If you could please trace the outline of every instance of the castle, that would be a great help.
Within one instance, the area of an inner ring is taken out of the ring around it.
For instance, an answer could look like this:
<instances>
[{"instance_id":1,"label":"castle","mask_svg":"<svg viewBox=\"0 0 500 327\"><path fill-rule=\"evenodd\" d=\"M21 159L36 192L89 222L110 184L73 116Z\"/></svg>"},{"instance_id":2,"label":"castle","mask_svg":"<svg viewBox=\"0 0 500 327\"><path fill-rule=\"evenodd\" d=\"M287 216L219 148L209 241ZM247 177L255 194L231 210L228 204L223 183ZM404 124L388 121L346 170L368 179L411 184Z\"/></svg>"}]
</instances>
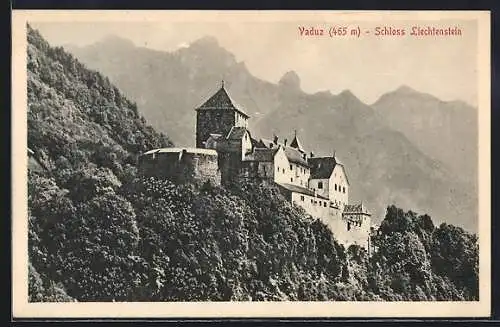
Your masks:
<instances>
[{"instance_id":1,"label":"castle","mask_svg":"<svg viewBox=\"0 0 500 327\"><path fill-rule=\"evenodd\" d=\"M196 148L166 148L150 150L139 157L139 168L142 175L167 178L177 183L196 182L210 182L217 185L225 185L246 179L274 182L289 201L302 208L313 217L321 219L332 231L338 241L346 246L357 244L370 251L370 238L371 214L363 204L350 204L349 199L349 189L350 185L345 166L334 156L315 157L312 152L306 153L296 133L292 141L288 143L286 138L282 143L276 135L272 140L253 138L248 128L248 115L231 100L222 82L220 89L196 110Z\"/></svg>"}]
</instances>

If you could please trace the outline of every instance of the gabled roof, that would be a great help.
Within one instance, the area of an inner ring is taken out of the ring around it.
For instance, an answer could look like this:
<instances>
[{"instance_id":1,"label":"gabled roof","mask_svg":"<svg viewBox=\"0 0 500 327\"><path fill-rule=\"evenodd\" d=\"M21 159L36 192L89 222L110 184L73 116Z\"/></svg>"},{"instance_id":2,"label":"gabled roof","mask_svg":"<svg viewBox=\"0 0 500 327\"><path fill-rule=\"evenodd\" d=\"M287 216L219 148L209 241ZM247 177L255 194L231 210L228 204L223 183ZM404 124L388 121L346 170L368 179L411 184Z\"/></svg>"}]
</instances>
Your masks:
<instances>
[{"instance_id":1,"label":"gabled roof","mask_svg":"<svg viewBox=\"0 0 500 327\"><path fill-rule=\"evenodd\" d=\"M336 166L340 166L343 170L347 183L350 184L344 165L334 156L329 157L312 157L308 158L308 162L311 168L311 179L329 179L331 176Z\"/></svg>"},{"instance_id":2,"label":"gabled roof","mask_svg":"<svg viewBox=\"0 0 500 327\"><path fill-rule=\"evenodd\" d=\"M349 204L344 206L343 214L362 214L371 215L371 214L368 210L363 204L362 202L358 204Z\"/></svg>"},{"instance_id":3,"label":"gabled roof","mask_svg":"<svg viewBox=\"0 0 500 327\"><path fill-rule=\"evenodd\" d=\"M277 143L276 145L273 141L263 138L262 137L259 141L259 145L263 146L261 147L272 148L277 148Z\"/></svg>"},{"instance_id":4,"label":"gabled roof","mask_svg":"<svg viewBox=\"0 0 500 327\"><path fill-rule=\"evenodd\" d=\"M262 143L260 141L256 139L251 137L251 142L253 147L262 147L260 148L264 147Z\"/></svg>"},{"instance_id":5,"label":"gabled roof","mask_svg":"<svg viewBox=\"0 0 500 327\"><path fill-rule=\"evenodd\" d=\"M303 148L300 142L297 137L297 135L295 135L294 138L290 144L290 148L291 147L295 148L302 152L306 152L303 149Z\"/></svg>"},{"instance_id":6,"label":"gabled roof","mask_svg":"<svg viewBox=\"0 0 500 327\"><path fill-rule=\"evenodd\" d=\"M278 148L269 149L267 148L254 148L254 151L246 157L245 161L269 162L274 162L274 157L276 153L278 150Z\"/></svg>"},{"instance_id":7,"label":"gabled roof","mask_svg":"<svg viewBox=\"0 0 500 327\"><path fill-rule=\"evenodd\" d=\"M234 103L223 86L213 95L204 103L199 107L195 110L234 110L238 112L247 118L250 118L247 114L240 109L235 106Z\"/></svg>"},{"instance_id":8,"label":"gabled roof","mask_svg":"<svg viewBox=\"0 0 500 327\"><path fill-rule=\"evenodd\" d=\"M284 146L284 151L286 156L289 161L298 164L308 167L309 167L308 161L304 158L304 154L297 149L292 147Z\"/></svg>"},{"instance_id":9,"label":"gabled roof","mask_svg":"<svg viewBox=\"0 0 500 327\"><path fill-rule=\"evenodd\" d=\"M228 134L226 138L229 140L241 140L247 131L250 134L248 130L244 127L241 127L233 126Z\"/></svg>"},{"instance_id":10,"label":"gabled roof","mask_svg":"<svg viewBox=\"0 0 500 327\"><path fill-rule=\"evenodd\" d=\"M311 179L329 179L336 165L336 161L334 157L311 157L313 158L308 158L308 162L311 168Z\"/></svg>"}]
</instances>

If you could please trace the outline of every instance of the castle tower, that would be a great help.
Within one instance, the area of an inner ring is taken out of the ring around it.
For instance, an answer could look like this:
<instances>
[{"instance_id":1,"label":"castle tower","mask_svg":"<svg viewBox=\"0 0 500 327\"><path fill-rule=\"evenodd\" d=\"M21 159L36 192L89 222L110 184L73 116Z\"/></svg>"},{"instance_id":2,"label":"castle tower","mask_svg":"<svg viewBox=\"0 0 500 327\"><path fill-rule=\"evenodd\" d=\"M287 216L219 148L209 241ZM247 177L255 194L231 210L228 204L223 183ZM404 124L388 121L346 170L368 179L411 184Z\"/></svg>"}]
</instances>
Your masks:
<instances>
[{"instance_id":1,"label":"castle tower","mask_svg":"<svg viewBox=\"0 0 500 327\"><path fill-rule=\"evenodd\" d=\"M296 148L298 150L302 153L305 153L305 151L304 151L300 141L299 140L297 136L297 131L295 130L294 134L294 138L290 144L290 147Z\"/></svg>"},{"instance_id":2,"label":"castle tower","mask_svg":"<svg viewBox=\"0 0 500 327\"><path fill-rule=\"evenodd\" d=\"M248 120L249 116L240 109L235 106L234 103L229 96L224 86L224 81L222 81L220 89L203 104L199 107L195 109L197 113L196 128L196 148L204 148L206 142L210 136L210 134L219 134L226 137L233 126L246 128L248 125Z\"/></svg>"}]
</instances>

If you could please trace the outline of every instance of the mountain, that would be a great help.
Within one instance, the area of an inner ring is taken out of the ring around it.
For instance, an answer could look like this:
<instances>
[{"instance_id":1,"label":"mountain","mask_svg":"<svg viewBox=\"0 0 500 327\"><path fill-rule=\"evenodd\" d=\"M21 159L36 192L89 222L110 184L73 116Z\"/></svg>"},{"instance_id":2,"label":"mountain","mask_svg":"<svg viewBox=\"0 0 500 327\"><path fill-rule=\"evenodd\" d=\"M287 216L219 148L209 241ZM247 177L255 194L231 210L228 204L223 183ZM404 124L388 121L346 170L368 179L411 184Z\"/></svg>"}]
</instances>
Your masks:
<instances>
[{"instance_id":1,"label":"mountain","mask_svg":"<svg viewBox=\"0 0 500 327\"><path fill-rule=\"evenodd\" d=\"M28 272L28 302L74 302L257 301L371 301L478 300L478 256L477 237L447 223L436 227L429 216L406 212L393 206L388 207L386 216L372 240L375 250L369 261L366 251L358 246L346 248L338 243L326 225L284 199L276 186L259 183L244 183L230 188L193 184L176 185L168 180L142 177L136 174L136 155L147 149L173 145L169 139L146 124L135 104L129 100L102 74L88 69L60 47L52 47L28 24L27 73L28 172L27 176Z\"/></svg>"},{"instance_id":2,"label":"mountain","mask_svg":"<svg viewBox=\"0 0 500 327\"><path fill-rule=\"evenodd\" d=\"M233 97L254 119L251 124L274 108L279 99L271 83L252 77L244 63L237 61L233 54L220 47L216 39L211 37L205 37L171 53L163 52L135 46L128 41L117 37L107 37L101 41L86 47L67 46L68 50L89 67L104 73L140 107L143 115L157 130L168 131L174 143L184 145L194 145L195 118L194 109L200 105L220 87L221 80L225 80L225 86Z\"/></svg>"},{"instance_id":3,"label":"mountain","mask_svg":"<svg viewBox=\"0 0 500 327\"><path fill-rule=\"evenodd\" d=\"M476 195L466 182L457 179L452 171L439 161L433 159L424 153L402 133L386 126L385 122L371 107L364 104L351 91L344 91L337 95L333 95L326 93L306 94L300 90L287 88L288 95L277 108L257 123L256 130L262 133L281 135L292 137L291 131L296 129L305 148L322 150L316 155L336 154L346 166L350 184L350 199L365 201L374 212L376 222L384 213L386 205L392 203L421 212L427 212L437 219L455 223L473 230L476 228L477 214Z\"/></svg>"},{"instance_id":4,"label":"mountain","mask_svg":"<svg viewBox=\"0 0 500 327\"><path fill-rule=\"evenodd\" d=\"M222 77L233 99L251 116L249 127L255 137L271 137L274 132L282 137L291 136L296 128L305 146L321 154L331 154L334 150L347 165L352 185L352 199L365 201L374 213L374 219L377 223L383 216L387 205L391 203L431 214L439 221L451 222L475 231L477 222L477 206L474 189L438 160L424 152L401 132L389 126L373 108L363 103L351 92L347 90L335 96L327 91L310 94L303 92L300 87L300 78L296 72L289 71L275 84L263 81L251 75L244 63L239 62L212 37L205 37L173 52L163 52L135 46L123 40L110 39L80 48L72 48L72 52L88 66L104 73L130 97L137 102L147 120L160 130L167 132L177 144L194 144L195 117L193 109L202 103L219 88Z\"/></svg>"},{"instance_id":5,"label":"mountain","mask_svg":"<svg viewBox=\"0 0 500 327\"><path fill-rule=\"evenodd\" d=\"M382 95L372 106L390 127L402 133L425 153L450 167L457 177L468 182L473 189L477 189L478 155L477 149L478 135L477 109L461 101L443 101L429 94L421 93L405 85L393 91Z\"/></svg>"}]
</instances>

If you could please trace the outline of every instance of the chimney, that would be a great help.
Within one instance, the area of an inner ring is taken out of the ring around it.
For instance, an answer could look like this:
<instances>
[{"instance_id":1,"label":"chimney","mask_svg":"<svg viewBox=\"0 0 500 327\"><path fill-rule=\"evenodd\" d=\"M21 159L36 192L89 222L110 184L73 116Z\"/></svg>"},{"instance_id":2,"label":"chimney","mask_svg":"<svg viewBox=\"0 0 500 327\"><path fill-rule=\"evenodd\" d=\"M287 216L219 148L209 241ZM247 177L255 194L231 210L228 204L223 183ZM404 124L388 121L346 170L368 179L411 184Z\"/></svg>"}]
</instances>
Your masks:
<instances>
[{"instance_id":1,"label":"chimney","mask_svg":"<svg viewBox=\"0 0 500 327\"><path fill-rule=\"evenodd\" d=\"M305 161L307 156L306 153L303 153L303 158Z\"/></svg>"},{"instance_id":2,"label":"chimney","mask_svg":"<svg viewBox=\"0 0 500 327\"><path fill-rule=\"evenodd\" d=\"M273 143L276 144L278 143L278 136L276 135L274 135L273 139Z\"/></svg>"},{"instance_id":3,"label":"chimney","mask_svg":"<svg viewBox=\"0 0 500 327\"><path fill-rule=\"evenodd\" d=\"M181 149L183 150L179 152L178 162L179 161L181 161L187 152L187 150L185 149Z\"/></svg>"},{"instance_id":4,"label":"chimney","mask_svg":"<svg viewBox=\"0 0 500 327\"><path fill-rule=\"evenodd\" d=\"M284 146L288 145L287 144L287 139L285 139L284 142Z\"/></svg>"},{"instance_id":5,"label":"chimney","mask_svg":"<svg viewBox=\"0 0 500 327\"><path fill-rule=\"evenodd\" d=\"M311 151L310 153L310 157L313 158L314 157L314 153Z\"/></svg>"}]
</instances>

